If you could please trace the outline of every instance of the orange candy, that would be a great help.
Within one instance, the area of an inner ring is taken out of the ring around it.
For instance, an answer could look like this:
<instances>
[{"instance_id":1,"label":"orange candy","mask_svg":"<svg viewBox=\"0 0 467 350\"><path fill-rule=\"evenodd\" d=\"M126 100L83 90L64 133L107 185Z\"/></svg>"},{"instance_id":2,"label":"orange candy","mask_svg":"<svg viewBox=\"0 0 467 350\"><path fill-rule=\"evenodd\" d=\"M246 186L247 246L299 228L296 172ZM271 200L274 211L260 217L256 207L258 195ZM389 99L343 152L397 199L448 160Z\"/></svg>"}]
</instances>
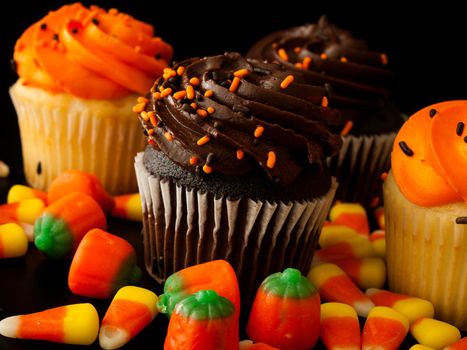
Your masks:
<instances>
[{"instance_id":1,"label":"orange candy","mask_svg":"<svg viewBox=\"0 0 467 350\"><path fill-rule=\"evenodd\" d=\"M321 305L321 327L320 336L322 341L328 350L360 350L361 339L359 322L357 314L351 306L341 303L325 303Z\"/></svg>"}]
</instances>

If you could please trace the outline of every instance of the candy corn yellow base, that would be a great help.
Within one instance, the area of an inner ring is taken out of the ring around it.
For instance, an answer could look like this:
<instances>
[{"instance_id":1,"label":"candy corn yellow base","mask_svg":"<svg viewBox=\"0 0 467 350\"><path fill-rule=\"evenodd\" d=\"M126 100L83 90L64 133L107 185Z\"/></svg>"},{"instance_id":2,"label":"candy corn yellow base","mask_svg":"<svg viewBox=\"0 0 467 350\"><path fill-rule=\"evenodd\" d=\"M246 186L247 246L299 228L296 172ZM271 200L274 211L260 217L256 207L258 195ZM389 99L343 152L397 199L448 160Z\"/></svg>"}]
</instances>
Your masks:
<instances>
[{"instance_id":1,"label":"candy corn yellow base","mask_svg":"<svg viewBox=\"0 0 467 350\"><path fill-rule=\"evenodd\" d=\"M467 207L465 203L459 203L438 207L426 208L415 205L408 201L399 190L391 172L384 184L384 193L387 247L387 262L389 286L392 291L431 300L435 307L435 317L455 325L467 331L467 225L455 224L456 217L465 216L467 212Z\"/></svg>"},{"instance_id":2,"label":"candy corn yellow base","mask_svg":"<svg viewBox=\"0 0 467 350\"><path fill-rule=\"evenodd\" d=\"M106 189L113 194L136 192L137 188L133 165L133 155L144 148L145 141L138 121L131 109L136 100L136 94L114 100L86 100L74 97L66 93L52 94L40 89L23 85L19 79L10 89L10 94L17 112L21 136L25 175L28 182L34 188L46 190L53 179L64 170L76 169L94 173L99 177Z\"/></svg>"}]
</instances>

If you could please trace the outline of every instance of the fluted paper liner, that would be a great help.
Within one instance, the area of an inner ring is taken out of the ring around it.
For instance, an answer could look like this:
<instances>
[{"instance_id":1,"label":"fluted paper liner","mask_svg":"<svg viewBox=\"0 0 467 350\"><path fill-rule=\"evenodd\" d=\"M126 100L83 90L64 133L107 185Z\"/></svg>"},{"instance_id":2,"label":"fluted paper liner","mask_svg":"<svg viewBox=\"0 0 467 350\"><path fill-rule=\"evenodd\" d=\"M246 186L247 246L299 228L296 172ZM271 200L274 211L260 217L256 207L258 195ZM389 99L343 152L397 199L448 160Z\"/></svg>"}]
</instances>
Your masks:
<instances>
[{"instance_id":1,"label":"fluted paper liner","mask_svg":"<svg viewBox=\"0 0 467 350\"><path fill-rule=\"evenodd\" d=\"M20 80L9 89L18 117L21 138L24 168L27 181L34 188L46 190L53 179L65 170L76 169L91 172L98 176L107 190L113 194L137 192L137 185L133 165L134 154L144 149L145 142L140 125L132 108L136 100L135 95L113 100L88 100L77 98L65 93L52 94L40 89L23 85Z\"/></svg>"},{"instance_id":2,"label":"fluted paper liner","mask_svg":"<svg viewBox=\"0 0 467 350\"><path fill-rule=\"evenodd\" d=\"M189 189L178 185L174 182L151 175L146 169L143 163L143 154L139 153L134 160L139 189L143 202L145 262L150 275L161 282L176 271L188 266L216 259L226 259L231 263L238 275L243 297L254 298L256 289L265 277L272 273L291 267L299 268L304 274L308 273L318 236L330 207L338 184L333 180L331 188L325 196L309 201L274 202L254 200L246 198L231 200L223 197L217 198L211 193L203 193L195 189Z\"/></svg>"},{"instance_id":3,"label":"fluted paper liner","mask_svg":"<svg viewBox=\"0 0 467 350\"><path fill-rule=\"evenodd\" d=\"M337 179L339 186L335 198L347 202L357 202L369 207L374 197L382 197L382 183L380 177L382 172L387 172L390 167L390 154L396 133L387 133L387 134L360 136L348 135L343 137L343 145L338 155L329 160L329 165L332 173Z\"/></svg>"},{"instance_id":4,"label":"fluted paper liner","mask_svg":"<svg viewBox=\"0 0 467 350\"><path fill-rule=\"evenodd\" d=\"M384 184L385 215L387 248L387 263L389 286L392 291L422 298L429 300L435 305L435 317L457 326L463 330L467 330L467 224L455 224L456 217L467 216L467 207L465 203L459 203L430 208L420 207L408 201L399 190L391 173Z\"/></svg>"}]
</instances>

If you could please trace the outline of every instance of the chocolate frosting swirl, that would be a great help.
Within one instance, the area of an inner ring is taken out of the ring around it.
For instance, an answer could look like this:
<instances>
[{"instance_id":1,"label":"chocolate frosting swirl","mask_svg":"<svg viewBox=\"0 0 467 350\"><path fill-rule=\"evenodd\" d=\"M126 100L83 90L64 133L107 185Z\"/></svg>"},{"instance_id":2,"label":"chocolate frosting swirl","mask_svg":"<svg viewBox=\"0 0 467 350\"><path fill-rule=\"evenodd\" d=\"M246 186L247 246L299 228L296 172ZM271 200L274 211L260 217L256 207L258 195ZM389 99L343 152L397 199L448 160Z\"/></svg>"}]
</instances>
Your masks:
<instances>
[{"instance_id":1,"label":"chocolate frosting swirl","mask_svg":"<svg viewBox=\"0 0 467 350\"><path fill-rule=\"evenodd\" d=\"M329 101L331 105L339 110L342 116L341 126L349 120L355 122L364 119L360 124L354 123L353 133L380 132L396 130L402 123L398 110L388 101L391 79L394 74L387 68L388 58L384 53L369 50L365 41L354 38L350 32L336 27L328 21L323 15L316 24L309 24L273 33L260 40L249 50L247 57L279 63L288 69L302 71L310 83L318 85L330 84L333 93ZM387 125L383 125L367 120L375 117ZM372 124L369 128L368 122Z\"/></svg>"},{"instance_id":2,"label":"chocolate frosting swirl","mask_svg":"<svg viewBox=\"0 0 467 350\"><path fill-rule=\"evenodd\" d=\"M292 73L277 65L246 59L236 52L217 56L191 59L177 64L173 69L167 69L163 77L156 82L148 99L135 106L137 111L143 106L140 118L149 137L149 142L155 145L171 159L185 169L207 173L214 171L227 175L246 175L262 167L271 180L285 185L293 182L305 166L324 166L323 159L336 153L341 145L340 137L331 133L325 123L338 121L337 111L320 105L326 97L326 88L308 84L300 75L295 75L292 83L285 87L280 85Z\"/></svg>"}]
</instances>

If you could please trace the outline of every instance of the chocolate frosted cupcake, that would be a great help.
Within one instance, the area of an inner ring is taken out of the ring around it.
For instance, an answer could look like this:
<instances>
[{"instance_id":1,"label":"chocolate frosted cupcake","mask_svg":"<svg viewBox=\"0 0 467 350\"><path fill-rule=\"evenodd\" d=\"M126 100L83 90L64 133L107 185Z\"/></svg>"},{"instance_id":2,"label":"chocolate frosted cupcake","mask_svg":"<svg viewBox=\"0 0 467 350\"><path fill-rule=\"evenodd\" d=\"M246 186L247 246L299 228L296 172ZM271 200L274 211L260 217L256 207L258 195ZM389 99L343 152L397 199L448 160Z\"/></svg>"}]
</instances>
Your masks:
<instances>
[{"instance_id":1,"label":"chocolate frosted cupcake","mask_svg":"<svg viewBox=\"0 0 467 350\"><path fill-rule=\"evenodd\" d=\"M388 59L384 53L370 51L364 41L354 38L350 32L334 27L324 16L315 24L310 24L273 33L257 42L248 52L247 57L280 63L284 68L302 72L309 83L317 85L324 85L333 92L329 97L328 102L340 111L341 118L338 124L332 129L343 136L343 146L338 156L331 159L330 166L332 172L337 178L339 186L336 198L352 202L360 202L368 206L376 196L381 196L381 182L379 178L381 173L388 170L390 161L389 155L395 134L403 122L399 112L389 100L389 89L392 73L387 67Z\"/></svg>"},{"instance_id":2,"label":"chocolate frosted cupcake","mask_svg":"<svg viewBox=\"0 0 467 350\"><path fill-rule=\"evenodd\" d=\"M336 185L325 163L325 158L336 153L341 145L340 137L329 132L325 122L336 120L337 112L320 104L327 91L322 87L310 85L299 75L294 75L275 64L268 64L245 59L235 52L218 56L187 60L164 72L164 76L156 82L140 116L150 144L144 153L137 154L135 164L139 188L143 199L145 258L149 273L160 281L183 267L219 258L227 259L238 273L245 295L251 295L254 288L270 273L288 267L297 267L304 273L308 271L319 232L335 193Z\"/></svg>"}]
</instances>

